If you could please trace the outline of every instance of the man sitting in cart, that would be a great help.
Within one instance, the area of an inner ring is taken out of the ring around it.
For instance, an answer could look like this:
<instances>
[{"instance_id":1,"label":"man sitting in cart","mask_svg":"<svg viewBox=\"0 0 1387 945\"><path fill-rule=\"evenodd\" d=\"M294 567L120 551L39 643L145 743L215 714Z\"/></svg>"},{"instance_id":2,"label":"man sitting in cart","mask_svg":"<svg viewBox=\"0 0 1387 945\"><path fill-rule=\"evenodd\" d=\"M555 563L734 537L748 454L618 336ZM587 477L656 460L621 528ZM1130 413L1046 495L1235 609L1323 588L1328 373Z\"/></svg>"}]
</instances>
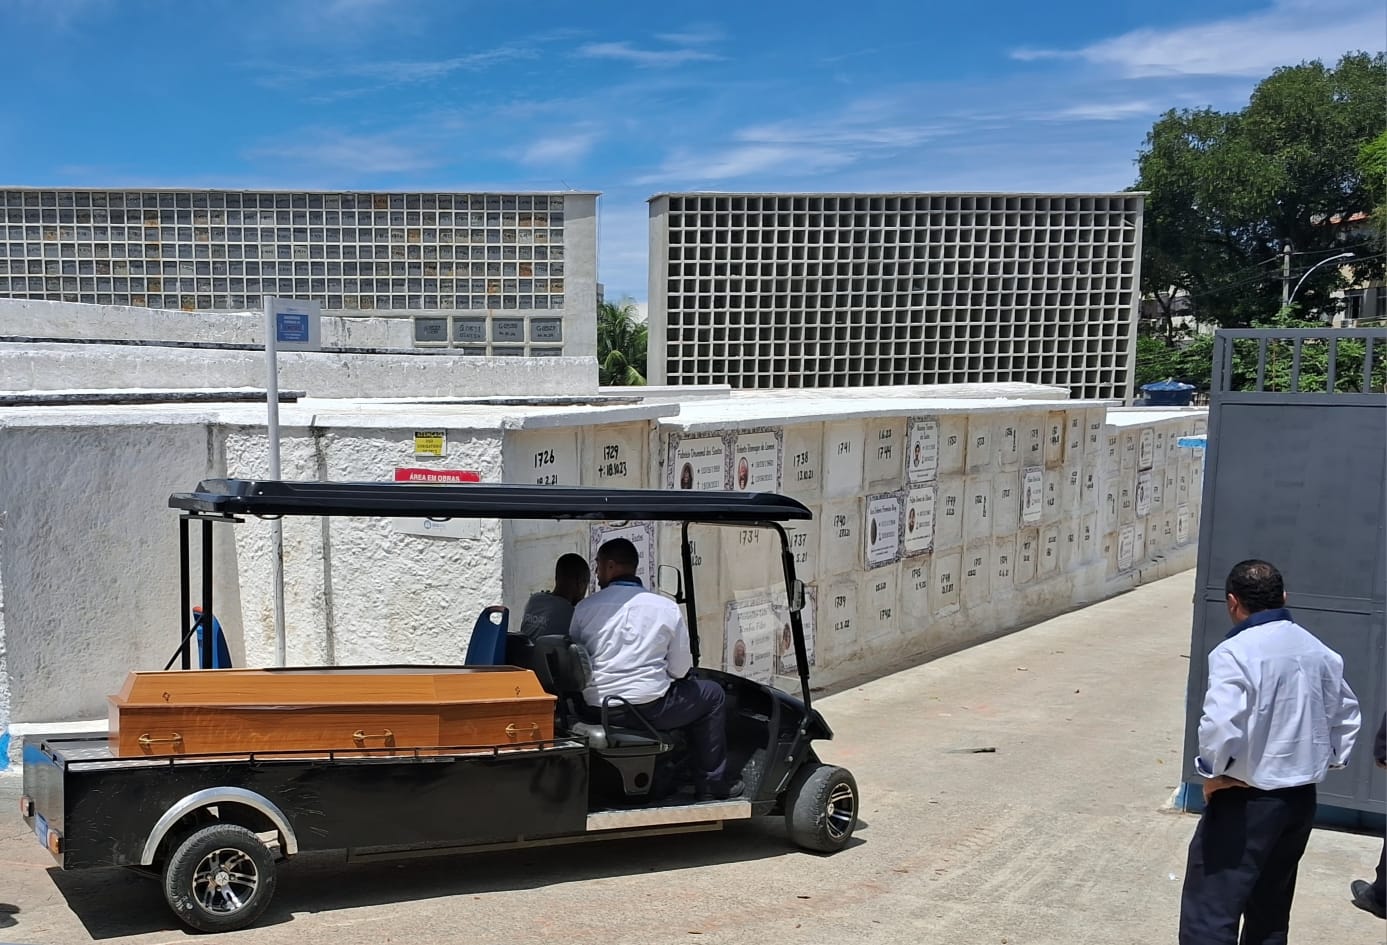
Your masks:
<instances>
[{"instance_id":1,"label":"man sitting in cart","mask_svg":"<svg viewBox=\"0 0 1387 945\"><path fill-rule=\"evenodd\" d=\"M596 555L596 575L600 590L575 607L569 635L589 652L592 664L591 682L582 695L589 706L600 707L604 698L614 696L624 699L658 730L684 729L692 746L699 798L725 799L742 795L744 783L727 773L725 693L717 683L689 675L693 667L688 628L677 603L646 589L636 574L640 556L631 541L618 537L603 544Z\"/></svg>"},{"instance_id":2,"label":"man sitting in cart","mask_svg":"<svg viewBox=\"0 0 1387 945\"><path fill-rule=\"evenodd\" d=\"M575 607L587 594L591 576L588 564L582 556L572 553L566 553L558 558L555 565L554 590L534 593L526 604L519 629L533 640L546 635L568 635Z\"/></svg>"}]
</instances>

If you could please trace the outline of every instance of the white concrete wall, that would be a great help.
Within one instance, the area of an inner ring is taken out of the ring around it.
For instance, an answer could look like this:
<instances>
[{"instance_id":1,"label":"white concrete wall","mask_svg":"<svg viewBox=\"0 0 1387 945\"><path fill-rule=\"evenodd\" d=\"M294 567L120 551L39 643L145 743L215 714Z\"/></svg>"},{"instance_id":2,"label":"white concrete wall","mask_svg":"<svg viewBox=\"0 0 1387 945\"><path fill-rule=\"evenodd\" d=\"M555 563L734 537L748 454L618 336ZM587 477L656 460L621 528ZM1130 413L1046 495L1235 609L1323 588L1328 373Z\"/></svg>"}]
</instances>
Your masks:
<instances>
[{"instance_id":1,"label":"white concrete wall","mask_svg":"<svg viewBox=\"0 0 1387 945\"><path fill-rule=\"evenodd\" d=\"M62 339L176 342L194 344L265 344L264 312L195 312L127 306L84 304L54 301L0 298L0 335L53 339ZM355 315L325 314L321 320L321 338L324 346L411 350L414 346L412 312L387 314Z\"/></svg>"},{"instance_id":2,"label":"white concrete wall","mask_svg":"<svg viewBox=\"0 0 1387 945\"><path fill-rule=\"evenodd\" d=\"M279 382L281 390L301 390L316 398L345 398L581 395L597 391L597 370L594 358L465 357L448 354L347 355L328 352L286 352L279 354ZM35 391L94 389L122 389L265 388L266 380L265 356L261 351L197 349L146 346L41 343L0 345L0 390Z\"/></svg>"},{"instance_id":3,"label":"white concrete wall","mask_svg":"<svg viewBox=\"0 0 1387 945\"><path fill-rule=\"evenodd\" d=\"M4 597L1 684L9 695L0 720L53 720L105 716L105 695L117 691L129 668L160 669L178 643L178 550L176 517L167 509L167 496L216 470L220 451L205 421L166 422L125 413L107 423L94 415L60 411L55 416L23 425L0 419L0 584Z\"/></svg>"}]
</instances>

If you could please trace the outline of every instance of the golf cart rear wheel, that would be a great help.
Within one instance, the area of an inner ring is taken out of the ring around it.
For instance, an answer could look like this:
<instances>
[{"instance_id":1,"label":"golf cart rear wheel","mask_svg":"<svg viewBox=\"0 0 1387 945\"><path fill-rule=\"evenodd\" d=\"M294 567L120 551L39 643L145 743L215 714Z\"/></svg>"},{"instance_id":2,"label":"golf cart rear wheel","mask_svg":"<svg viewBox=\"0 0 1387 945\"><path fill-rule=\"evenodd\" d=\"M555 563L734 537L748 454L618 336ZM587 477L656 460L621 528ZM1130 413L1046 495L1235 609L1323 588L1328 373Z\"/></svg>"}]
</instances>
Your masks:
<instances>
[{"instance_id":1,"label":"golf cart rear wheel","mask_svg":"<svg viewBox=\"0 0 1387 945\"><path fill-rule=\"evenodd\" d=\"M276 869L273 854L252 830L233 824L212 824L192 833L176 849L164 867L163 886L166 900L177 917L193 929L205 932L223 932L242 928L254 922L268 906L276 885Z\"/></svg>"},{"instance_id":2,"label":"golf cart rear wheel","mask_svg":"<svg viewBox=\"0 0 1387 945\"><path fill-rule=\"evenodd\" d=\"M787 790L784 805L787 830L792 841L805 849L829 853L836 852L846 846L857 823L859 804L858 790L854 778L846 769L825 764L806 764L796 776Z\"/></svg>"}]
</instances>

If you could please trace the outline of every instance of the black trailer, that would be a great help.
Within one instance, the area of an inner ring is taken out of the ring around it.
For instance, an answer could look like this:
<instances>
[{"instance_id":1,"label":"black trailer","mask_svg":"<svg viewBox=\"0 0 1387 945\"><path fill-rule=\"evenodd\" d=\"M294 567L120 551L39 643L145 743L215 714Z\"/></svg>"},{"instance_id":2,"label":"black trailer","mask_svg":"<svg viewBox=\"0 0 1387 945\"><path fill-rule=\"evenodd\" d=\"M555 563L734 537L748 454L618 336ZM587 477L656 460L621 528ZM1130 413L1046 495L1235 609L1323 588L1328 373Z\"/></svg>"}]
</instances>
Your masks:
<instances>
[{"instance_id":1,"label":"black trailer","mask_svg":"<svg viewBox=\"0 0 1387 945\"><path fill-rule=\"evenodd\" d=\"M254 923L274 894L277 860L308 851L346 850L350 857L494 850L599 839L720 829L726 821L783 815L791 840L807 849L830 853L846 846L857 823L860 796L849 771L819 762L811 743L833 734L811 702L801 610L805 600L781 522L809 519L811 511L791 498L770 494L567 488L486 484L447 485L210 480L169 499L180 515L184 616L191 612L190 527L202 528L202 614L213 614L212 535L222 525L284 515L674 522L682 524L682 570L662 567L658 584L685 608L696 665L699 653L690 524L768 529L777 536L800 688L799 698L732 674L697 666L694 672L721 685L727 696L729 762L747 786L737 799L700 801L679 785L680 737L643 725L638 712L590 714L574 696L581 687L581 656L566 638L546 637L534 642L514 633L507 642L507 662L531 671L558 700L554 739L508 746L438 746L410 751L391 748L129 758L112 757L105 736L26 737L22 816L63 869L124 866L160 877L167 902L183 923L202 931L226 931ZM191 669L190 640L199 628L180 617L178 657ZM211 634L202 659L210 667Z\"/></svg>"}]
</instances>

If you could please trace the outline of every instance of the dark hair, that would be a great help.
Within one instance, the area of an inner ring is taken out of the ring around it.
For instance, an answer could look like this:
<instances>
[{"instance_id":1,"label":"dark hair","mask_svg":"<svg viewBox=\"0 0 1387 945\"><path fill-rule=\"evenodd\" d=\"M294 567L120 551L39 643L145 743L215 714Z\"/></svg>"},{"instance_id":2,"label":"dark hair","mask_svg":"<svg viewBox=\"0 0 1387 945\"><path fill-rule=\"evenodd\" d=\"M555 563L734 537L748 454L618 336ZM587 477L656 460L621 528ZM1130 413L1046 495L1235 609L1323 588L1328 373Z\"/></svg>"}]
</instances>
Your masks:
<instances>
[{"instance_id":1,"label":"dark hair","mask_svg":"<svg viewBox=\"0 0 1387 945\"><path fill-rule=\"evenodd\" d=\"M567 582L574 583L587 583L590 576L590 570L587 561L581 556L574 553L566 553L558 558L555 565L555 585Z\"/></svg>"},{"instance_id":2,"label":"dark hair","mask_svg":"<svg viewBox=\"0 0 1387 945\"><path fill-rule=\"evenodd\" d=\"M1233 566L1226 579L1225 592L1235 597L1250 614L1283 607L1285 603L1284 581L1282 576L1275 566L1263 560L1247 559Z\"/></svg>"},{"instance_id":3,"label":"dark hair","mask_svg":"<svg viewBox=\"0 0 1387 945\"><path fill-rule=\"evenodd\" d=\"M609 561L627 568L633 571L639 566L639 555L637 549L630 540L623 538L614 538L601 545L597 553L597 558Z\"/></svg>"}]
</instances>

